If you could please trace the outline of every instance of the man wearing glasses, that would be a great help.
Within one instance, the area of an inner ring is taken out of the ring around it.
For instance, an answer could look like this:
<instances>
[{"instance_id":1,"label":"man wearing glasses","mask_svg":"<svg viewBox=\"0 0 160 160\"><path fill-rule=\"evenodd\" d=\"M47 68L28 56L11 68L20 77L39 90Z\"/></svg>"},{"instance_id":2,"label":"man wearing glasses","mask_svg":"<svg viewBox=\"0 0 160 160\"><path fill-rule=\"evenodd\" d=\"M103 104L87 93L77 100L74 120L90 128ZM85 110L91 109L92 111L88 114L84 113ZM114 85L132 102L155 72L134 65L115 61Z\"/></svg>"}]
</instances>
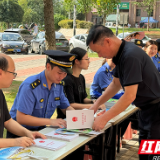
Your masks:
<instances>
[{"instance_id":1,"label":"man wearing glasses","mask_svg":"<svg viewBox=\"0 0 160 160\"><path fill-rule=\"evenodd\" d=\"M3 93L1 89L10 87L14 78L16 77L17 73L13 72L15 71L15 66L13 61L12 58L6 55L1 53L0 56L0 148L10 147L14 146L18 146L27 147L33 144L34 143L33 139L36 137L46 138L45 137L45 136L40 133L36 132L32 132L28 130L20 125L10 117L7 106L5 98ZM24 137L13 139L9 139L3 138L3 133L4 127L8 130L16 135L21 136L26 136Z\"/></svg>"},{"instance_id":2,"label":"man wearing glasses","mask_svg":"<svg viewBox=\"0 0 160 160\"><path fill-rule=\"evenodd\" d=\"M63 90L63 86L61 82L61 81L67 74L72 72L71 65L72 67L72 62L75 58L75 54L71 54L61 51L55 50L48 50L44 52L47 56L46 67L46 69L39 74L29 77L23 82L19 88L19 90L13 105L10 112L11 117L18 122L28 129L34 131L40 130L44 128L47 125L63 127L66 127L66 121L60 118L58 119L50 119L52 116L54 112L57 107L61 109L64 114L69 108L69 110L73 109L70 105L67 98L65 96ZM7 133L7 137L16 137L16 136L8 132Z\"/></svg>"}]
</instances>

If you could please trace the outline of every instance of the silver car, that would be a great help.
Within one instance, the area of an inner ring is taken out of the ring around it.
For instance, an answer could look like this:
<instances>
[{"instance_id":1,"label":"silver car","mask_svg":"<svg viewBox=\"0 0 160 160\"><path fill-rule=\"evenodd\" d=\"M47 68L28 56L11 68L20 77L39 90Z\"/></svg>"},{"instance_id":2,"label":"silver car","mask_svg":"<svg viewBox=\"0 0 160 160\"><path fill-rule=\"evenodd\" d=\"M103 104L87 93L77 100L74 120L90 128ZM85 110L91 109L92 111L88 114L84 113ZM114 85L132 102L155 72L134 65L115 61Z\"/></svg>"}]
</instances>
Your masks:
<instances>
[{"instance_id":1,"label":"silver car","mask_svg":"<svg viewBox=\"0 0 160 160\"><path fill-rule=\"evenodd\" d=\"M79 47L83 49L88 50L88 48L86 44L86 41L88 34L78 34L80 35L76 35L72 37L69 41L70 51L74 48L77 47Z\"/></svg>"}]
</instances>

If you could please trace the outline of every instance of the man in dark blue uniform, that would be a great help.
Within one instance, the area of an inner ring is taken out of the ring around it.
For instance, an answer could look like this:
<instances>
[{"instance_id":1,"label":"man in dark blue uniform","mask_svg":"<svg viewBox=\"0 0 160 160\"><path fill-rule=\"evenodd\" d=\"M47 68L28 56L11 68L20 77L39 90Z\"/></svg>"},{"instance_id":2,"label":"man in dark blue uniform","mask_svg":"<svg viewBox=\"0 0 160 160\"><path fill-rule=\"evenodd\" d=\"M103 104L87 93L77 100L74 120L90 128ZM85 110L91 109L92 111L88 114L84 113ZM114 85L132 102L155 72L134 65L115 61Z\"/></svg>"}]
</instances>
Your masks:
<instances>
[{"instance_id":1,"label":"man in dark blue uniform","mask_svg":"<svg viewBox=\"0 0 160 160\"><path fill-rule=\"evenodd\" d=\"M66 121L62 119L50 119L54 112L57 107L58 107L65 113L66 109L72 110L73 109L70 105L63 91L63 84L61 81L67 74L72 72L71 65L72 67L72 61L74 60L75 56L75 55L67 53L62 51L54 50L48 50L44 52L47 56L46 67L46 69L39 74L32 76L28 77L20 86L15 100L10 112L11 117L18 122L28 129L31 130L38 130L42 129L47 125L63 127L63 126L66 127ZM15 135L11 135L8 131L8 137L11 137Z\"/></svg>"},{"instance_id":2,"label":"man in dark blue uniform","mask_svg":"<svg viewBox=\"0 0 160 160\"><path fill-rule=\"evenodd\" d=\"M99 106L104 103L110 98L114 96L122 86L125 92L124 93L116 104L108 111L102 115L96 118L92 128L97 131L103 129L106 123L111 119L123 111L133 102L136 106L140 108L139 115L139 130L140 128L139 140L146 139L160 139L160 76L158 71L150 58L144 51L134 44L123 40L122 41L117 38L110 29L105 27L101 25L97 25L92 27L87 38L87 44L93 51L98 53L99 57L112 58L112 59L116 66L115 69L113 81L111 83L107 88L102 96L96 101L91 109L97 110ZM140 155L140 160L153 160L153 155Z\"/></svg>"}]
</instances>

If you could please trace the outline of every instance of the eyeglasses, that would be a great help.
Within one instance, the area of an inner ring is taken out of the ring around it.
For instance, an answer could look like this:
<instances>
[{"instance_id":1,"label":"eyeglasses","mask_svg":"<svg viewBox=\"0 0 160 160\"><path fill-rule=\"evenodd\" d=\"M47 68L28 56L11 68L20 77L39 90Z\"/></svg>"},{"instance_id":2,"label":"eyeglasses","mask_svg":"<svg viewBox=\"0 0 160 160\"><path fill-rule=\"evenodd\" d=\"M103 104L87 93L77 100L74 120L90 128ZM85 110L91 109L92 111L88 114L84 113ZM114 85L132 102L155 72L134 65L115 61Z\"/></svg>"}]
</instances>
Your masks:
<instances>
[{"instance_id":1,"label":"eyeglasses","mask_svg":"<svg viewBox=\"0 0 160 160\"><path fill-rule=\"evenodd\" d=\"M89 62L90 58L86 58L88 59L80 59L83 60L88 60Z\"/></svg>"},{"instance_id":2,"label":"eyeglasses","mask_svg":"<svg viewBox=\"0 0 160 160\"><path fill-rule=\"evenodd\" d=\"M6 72L12 73L15 78L16 78L17 74L18 73L7 71Z\"/></svg>"}]
</instances>

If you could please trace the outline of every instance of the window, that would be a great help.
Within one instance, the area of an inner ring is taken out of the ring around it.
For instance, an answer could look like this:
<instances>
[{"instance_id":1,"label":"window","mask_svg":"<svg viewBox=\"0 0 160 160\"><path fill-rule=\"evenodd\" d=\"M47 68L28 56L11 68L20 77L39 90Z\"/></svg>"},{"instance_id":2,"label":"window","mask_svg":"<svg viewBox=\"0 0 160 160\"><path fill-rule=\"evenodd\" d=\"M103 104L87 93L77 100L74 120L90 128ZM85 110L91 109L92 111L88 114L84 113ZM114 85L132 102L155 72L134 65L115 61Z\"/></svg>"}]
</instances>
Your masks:
<instances>
[{"instance_id":1,"label":"window","mask_svg":"<svg viewBox=\"0 0 160 160\"><path fill-rule=\"evenodd\" d=\"M76 38L74 39L79 39L80 37L80 35L78 35L74 37Z\"/></svg>"},{"instance_id":2,"label":"window","mask_svg":"<svg viewBox=\"0 0 160 160\"><path fill-rule=\"evenodd\" d=\"M141 9L136 9L136 16L141 16Z\"/></svg>"}]
</instances>

